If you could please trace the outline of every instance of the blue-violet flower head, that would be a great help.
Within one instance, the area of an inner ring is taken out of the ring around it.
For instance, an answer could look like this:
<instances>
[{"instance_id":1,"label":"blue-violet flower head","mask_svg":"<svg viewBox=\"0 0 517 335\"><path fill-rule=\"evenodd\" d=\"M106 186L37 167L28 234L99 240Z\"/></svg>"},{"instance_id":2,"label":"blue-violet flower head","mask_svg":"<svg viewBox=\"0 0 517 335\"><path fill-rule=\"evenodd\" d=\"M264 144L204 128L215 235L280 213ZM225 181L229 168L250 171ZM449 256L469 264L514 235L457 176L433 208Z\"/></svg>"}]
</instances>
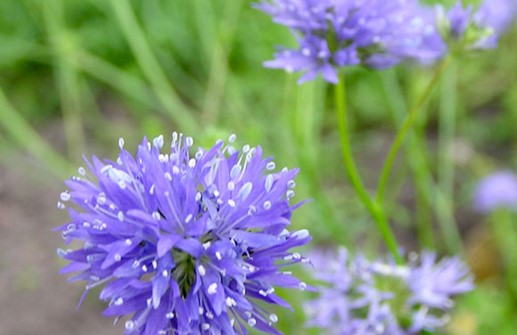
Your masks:
<instances>
[{"instance_id":1,"label":"blue-violet flower head","mask_svg":"<svg viewBox=\"0 0 517 335\"><path fill-rule=\"evenodd\" d=\"M512 171L498 171L486 177L479 182L476 188L474 196L474 208L479 212L484 213L488 213L496 210L502 208L508 209L513 211L517 211L517 177Z\"/></svg>"},{"instance_id":2,"label":"blue-violet flower head","mask_svg":"<svg viewBox=\"0 0 517 335\"><path fill-rule=\"evenodd\" d=\"M320 294L318 298L307 303L306 308L309 318L309 326L322 328L326 334L337 335L360 335L365 334L388 335L406 335L417 334L424 330L433 332L443 327L447 322L448 313L453 306L452 297L472 290L474 285L467 266L457 258L447 258L437 261L435 253L425 251L420 257L413 255L407 265L398 265L389 260L368 261L364 256L352 257L343 247L336 252L315 252L311 257L311 262L315 268L315 278L322 282L322 286L319 290Z\"/></svg>"},{"instance_id":3,"label":"blue-violet flower head","mask_svg":"<svg viewBox=\"0 0 517 335\"><path fill-rule=\"evenodd\" d=\"M265 67L282 68L289 72L296 71L305 72L298 82L310 81L320 73L327 82L336 83L338 79L336 68L360 64L376 69L390 67L406 59L414 59L422 62L429 63L441 57L444 50L442 41L435 26L433 10L420 6L417 0L350 0L346 1L328 0L264 0L255 7L272 16L273 21L290 29L298 43L298 47L294 49L282 48L276 54L274 60L265 63Z\"/></svg>"},{"instance_id":4,"label":"blue-violet flower head","mask_svg":"<svg viewBox=\"0 0 517 335\"><path fill-rule=\"evenodd\" d=\"M76 240L83 242L82 248L74 250L58 250L58 255L71 262L63 268L62 273L78 272L71 280L87 281L85 293L93 287L104 285L99 297L110 303L103 315L126 319L124 334L246 334L249 326L271 334L280 334L274 327L278 317L265 309L265 304L290 306L275 293L275 287L304 289L308 286L282 269L286 266L308 260L290 249L308 243L311 238L306 230L287 231L295 205L290 204L297 170L277 170L271 158L263 158L261 148L247 145L239 151L232 146L236 136L230 136L228 145L221 140L208 150L200 148L192 155L193 139L173 133L170 153L160 153L165 141L161 135L150 142L144 138L135 157L125 150L123 139L119 141L120 155L116 161L102 161L95 157L87 163L89 170L79 168L79 176L67 181L68 190L62 193L58 208L68 208L71 221L59 228L66 243Z\"/></svg>"}]
</instances>

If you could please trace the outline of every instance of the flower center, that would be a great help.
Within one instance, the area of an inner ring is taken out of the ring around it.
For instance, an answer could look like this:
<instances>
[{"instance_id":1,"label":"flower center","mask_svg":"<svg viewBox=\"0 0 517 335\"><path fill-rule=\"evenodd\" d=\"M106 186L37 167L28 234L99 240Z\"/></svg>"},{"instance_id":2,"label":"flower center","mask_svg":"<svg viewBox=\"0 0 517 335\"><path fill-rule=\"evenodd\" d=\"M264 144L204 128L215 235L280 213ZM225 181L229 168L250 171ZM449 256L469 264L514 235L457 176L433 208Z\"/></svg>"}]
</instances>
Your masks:
<instances>
[{"instance_id":1,"label":"flower center","mask_svg":"<svg viewBox=\"0 0 517 335\"><path fill-rule=\"evenodd\" d=\"M196 279L196 270L194 257L188 253L177 249L172 249L172 256L176 265L176 266L171 273L173 278L176 279L180 289L180 293L183 298L187 296Z\"/></svg>"}]
</instances>

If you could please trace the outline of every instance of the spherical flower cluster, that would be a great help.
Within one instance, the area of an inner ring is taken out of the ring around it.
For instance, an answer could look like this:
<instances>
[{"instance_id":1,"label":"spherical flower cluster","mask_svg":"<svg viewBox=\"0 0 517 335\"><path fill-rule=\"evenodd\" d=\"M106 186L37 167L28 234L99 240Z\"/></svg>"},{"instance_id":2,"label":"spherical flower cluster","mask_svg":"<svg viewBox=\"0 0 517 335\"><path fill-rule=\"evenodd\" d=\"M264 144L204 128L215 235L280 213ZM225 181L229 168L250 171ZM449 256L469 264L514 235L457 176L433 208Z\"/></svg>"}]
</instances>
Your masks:
<instances>
[{"instance_id":1,"label":"spherical flower cluster","mask_svg":"<svg viewBox=\"0 0 517 335\"><path fill-rule=\"evenodd\" d=\"M413 335L425 330L433 332L447 324L447 313L453 305L451 297L472 290L473 282L466 265L457 258L447 258L437 262L435 253L424 252L418 260L415 255L408 265L397 265L388 261L369 261L361 256L353 258L345 249L339 249L337 253L331 252L317 252L310 258L315 267L316 278L322 281L324 285L320 289L320 296L306 304L310 326L322 328L326 334L339 335Z\"/></svg>"},{"instance_id":2,"label":"spherical flower cluster","mask_svg":"<svg viewBox=\"0 0 517 335\"><path fill-rule=\"evenodd\" d=\"M199 149L191 156L194 139L173 133L170 153L160 153L165 140L161 136L150 142L146 139L140 144L135 158L123 148L124 140L119 140L120 154L116 162L102 161L95 157L88 163L89 171L79 168L79 176L65 182L69 189L61 194L60 208L68 208L71 221L59 228L66 243L76 240L84 242L82 248L75 250L58 250L58 255L71 262L63 268L62 273L78 272L71 280L87 281L86 292L95 286L104 285L99 297L110 303L103 315L126 319L125 334L247 334L246 327L254 327L269 334L280 334L274 327L279 318L264 307L269 303L289 307L275 292L275 286L302 289L308 287L283 268L308 259L289 249L309 243L310 237L306 230L289 231L291 213L298 205L290 205L297 170L283 169L277 172L273 161L269 158L263 159L261 147L251 148L248 144L238 151L232 146L235 136L231 135L228 146L221 140L208 150Z\"/></svg>"},{"instance_id":3,"label":"spherical flower cluster","mask_svg":"<svg viewBox=\"0 0 517 335\"><path fill-rule=\"evenodd\" d=\"M499 171L486 177L480 181L476 188L474 196L474 207L478 212L487 213L494 211L501 208L517 211L517 177L512 171Z\"/></svg>"},{"instance_id":4,"label":"spherical flower cluster","mask_svg":"<svg viewBox=\"0 0 517 335\"><path fill-rule=\"evenodd\" d=\"M289 72L304 71L299 83L310 80L321 74L326 81L333 83L338 82L337 69L344 66L361 65L377 69L391 67L405 60L412 60L422 64L431 64L446 55L452 46L465 49L472 48L482 49L495 47L499 36L506 30L517 14L517 0L486 0L476 11L471 5L464 7L460 1L448 10L442 4L435 7L421 5L418 0L263 0L254 6L272 16L273 21L290 28L299 46L293 49L282 47L275 55L275 59L264 63L266 67L284 69Z\"/></svg>"},{"instance_id":5,"label":"spherical flower cluster","mask_svg":"<svg viewBox=\"0 0 517 335\"><path fill-rule=\"evenodd\" d=\"M361 64L374 68L384 68L392 66L405 59L416 59L428 63L440 57L443 50L441 39L435 28L433 12L430 8L420 7L417 0L349 0L345 1L329 0L273 0L260 3L256 7L272 16L274 21L290 28L299 44L298 49L282 49L275 56L275 60L264 63L266 67L282 68L288 71L305 71L299 82L314 79L320 72L326 81L337 83L336 67Z\"/></svg>"}]
</instances>

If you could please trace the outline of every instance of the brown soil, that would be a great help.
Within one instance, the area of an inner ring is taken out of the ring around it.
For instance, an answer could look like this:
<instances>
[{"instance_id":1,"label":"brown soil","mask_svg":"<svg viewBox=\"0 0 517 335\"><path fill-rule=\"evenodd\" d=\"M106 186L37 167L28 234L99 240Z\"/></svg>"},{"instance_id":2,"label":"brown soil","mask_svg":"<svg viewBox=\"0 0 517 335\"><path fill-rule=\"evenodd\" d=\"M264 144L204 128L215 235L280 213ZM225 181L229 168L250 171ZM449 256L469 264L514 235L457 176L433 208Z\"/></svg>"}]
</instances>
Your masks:
<instances>
[{"instance_id":1,"label":"brown soil","mask_svg":"<svg viewBox=\"0 0 517 335\"><path fill-rule=\"evenodd\" d=\"M64 188L63 181L41 171L28 159L17 154L7 155L1 154L0 160L0 335L88 335L92 334L117 335L123 334L123 323L113 326L112 320L101 316L103 304L97 300L98 292L91 293L78 311L76 306L84 287L81 283L68 283L65 276L59 275L59 269L63 264L56 255L56 248L64 246L59 232L51 232L52 228L67 222L67 213L57 209L56 204L60 191Z\"/></svg>"}]
</instances>

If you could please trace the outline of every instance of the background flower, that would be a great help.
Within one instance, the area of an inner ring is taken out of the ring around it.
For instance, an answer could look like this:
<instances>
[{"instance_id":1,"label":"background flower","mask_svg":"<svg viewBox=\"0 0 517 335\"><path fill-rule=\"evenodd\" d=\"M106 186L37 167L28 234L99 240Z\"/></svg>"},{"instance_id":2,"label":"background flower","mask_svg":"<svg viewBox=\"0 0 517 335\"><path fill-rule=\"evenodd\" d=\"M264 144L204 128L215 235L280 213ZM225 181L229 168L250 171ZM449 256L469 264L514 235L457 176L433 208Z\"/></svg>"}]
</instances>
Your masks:
<instances>
[{"instance_id":1,"label":"background flower","mask_svg":"<svg viewBox=\"0 0 517 335\"><path fill-rule=\"evenodd\" d=\"M318 251L311 255L311 262L315 265L316 278L322 281L319 298L306 303L309 320L308 325L321 328L327 334L353 335L366 334L416 334L424 330L434 331L443 327L448 321L448 313L453 306L452 297L473 290L472 278L467 267L457 258L447 258L437 261L435 253L425 251L418 260L415 256L408 265L401 266L385 260L369 261L361 256L352 258L343 247L335 253Z\"/></svg>"},{"instance_id":2,"label":"background flower","mask_svg":"<svg viewBox=\"0 0 517 335\"><path fill-rule=\"evenodd\" d=\"M480 181L476 188L474 196L474 207L478 212L487 213L493 211L499 208L504 208L512 210L517 210L517 177L513 172L507 171L498 171L486 177Z\"/></svg>"}]
</instances>

